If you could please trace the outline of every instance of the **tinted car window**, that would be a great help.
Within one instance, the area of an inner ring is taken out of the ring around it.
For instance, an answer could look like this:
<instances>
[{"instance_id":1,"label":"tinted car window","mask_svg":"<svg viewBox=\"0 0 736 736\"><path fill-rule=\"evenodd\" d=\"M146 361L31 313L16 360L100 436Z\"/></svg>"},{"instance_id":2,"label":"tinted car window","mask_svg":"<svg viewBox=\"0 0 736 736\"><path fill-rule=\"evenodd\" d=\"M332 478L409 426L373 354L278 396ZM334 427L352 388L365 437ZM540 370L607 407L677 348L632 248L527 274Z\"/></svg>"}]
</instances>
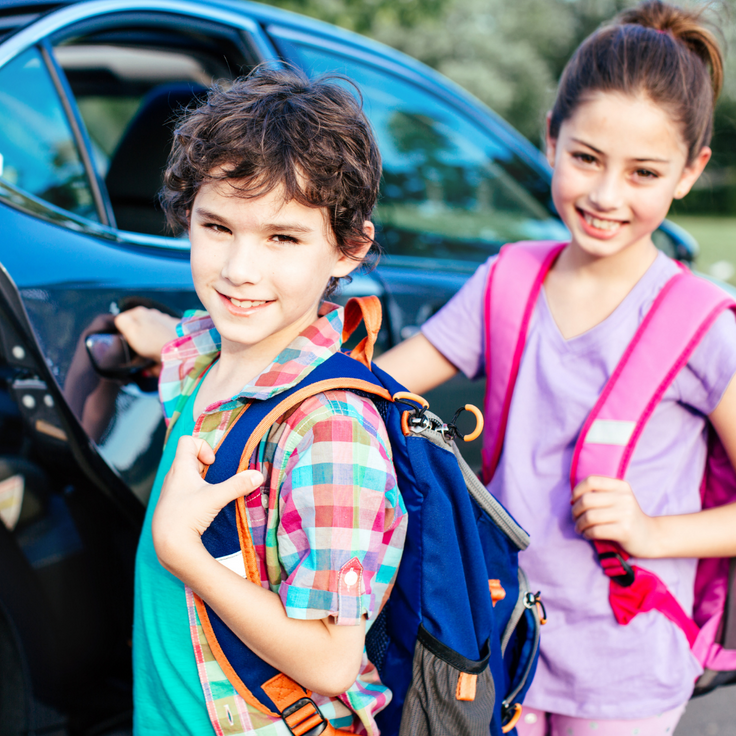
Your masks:
<instances>
[{"instance_id":1,"label":"tinted car window","mask_svg":"<svg viewBox=\"0 0 736 736\"><path fill-rule=\"evenodd\" d=\"M41 54L36 48L31 48L0 69L0 134L1 178L8 183L66 210L93 220L99 219L84 168L60 99Z\"/></svg>"},{"instance_id":2,"label":"tinted car window","mask_svg":"<svg viewBox=\"0 0 736 736\"><path fill-rule=\"evenodd\" d=\"M498 140L440 99L407 81L366 64L302 44L294 44L302 65L312 73L341 72L357 83L364 98L364 105L376 132L383 159L384 179L381 198L375 214L388 250L395 255L483 261L503 243L526 239L565 238L566 230L544 205L548 190L541 177Z\"/></svg>"},{"instance_id":3,"label":"tinted car window","mask_svg":"<svg viewBox=\"0 0 736 736\"><path fill-rule=\"evenodd\" d=\"M55 56L69 83L90 141L94 163L105 187L118 229L158 235L170 235L158 198L176 119L182 110L205 96L207 88L217 81L227 83L235 75L246 72L253 66L254 58L244 37L219 24L200 22L192 24L170 16L152 14L131 19L125 15L107 20L101 25L83 25L59 38L54 47Z\"/></svg>"}]
</instances>

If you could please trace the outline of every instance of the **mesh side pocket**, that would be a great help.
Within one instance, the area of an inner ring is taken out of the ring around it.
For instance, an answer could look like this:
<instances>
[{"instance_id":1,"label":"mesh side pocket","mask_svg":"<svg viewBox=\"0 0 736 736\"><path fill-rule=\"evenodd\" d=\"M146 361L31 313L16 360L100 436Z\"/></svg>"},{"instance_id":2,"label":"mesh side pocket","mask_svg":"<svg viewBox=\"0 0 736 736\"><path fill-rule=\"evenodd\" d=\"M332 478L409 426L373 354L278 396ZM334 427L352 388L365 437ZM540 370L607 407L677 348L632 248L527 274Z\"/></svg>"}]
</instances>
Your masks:
<instances>
[{"instance_id":1,"label":"mesh side pocket","mask_svg":"<svg viewBox=\"0 0 736 736\"><path fill-rule=\"evenodd\" d=\"M399 736L437 736L441 734L454 734L466 736L488 736L495 706L495 686L488 666L489 654L479 661L469 660L450 649L426 632L425 628L420 628L414 654L412 680L403 707ZM474 699L459 699L460 695L468 697L467 689L459 685L462 676L466 676L464 682L473 681Z\"/></svg>"},{"instance_id":2,"label":"mesh side pocket","mask_svg":"<svg viewBox=\"0 0 736 736\"><path fill-rule=\"evenodd\" d=\"M376 668L381 677L383 672L386 651L389 641L387 626L387 614L386 610L390 604L390 599L384 608L373 623L366 636L365 641L366 652L368 659Z\"/></svg>"}]
</instances>

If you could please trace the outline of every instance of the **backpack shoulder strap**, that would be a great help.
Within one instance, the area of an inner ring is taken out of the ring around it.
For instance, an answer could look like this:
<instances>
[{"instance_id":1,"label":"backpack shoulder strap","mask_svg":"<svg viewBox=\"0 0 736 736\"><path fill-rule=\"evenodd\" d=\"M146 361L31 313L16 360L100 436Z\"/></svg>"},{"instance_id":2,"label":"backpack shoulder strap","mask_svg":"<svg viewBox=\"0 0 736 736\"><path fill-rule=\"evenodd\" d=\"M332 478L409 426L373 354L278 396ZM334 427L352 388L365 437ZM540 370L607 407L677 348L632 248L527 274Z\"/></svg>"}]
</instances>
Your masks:
<instances>
[{"instance_id":1,"label":"backpack shoulder strap","mask_svg":"<svg viewBox=\"0 0 736 736\"><path fill-rule=\"evenodd\" d=\"M637 443L646 424L667 389L690 358L696 347L723 310L736 307L734 300L718 286L683 269L666 283L657 296L627 348L583 426L573 456L571 468L571 484L573 488L580 480L594 474L623 479Z\"/></svg>"},{"instance_id":2,"label":"backpack shoulder strap","mask_svg":"<svg viewBox=\"0 0 736 736\"><path fill-rule=\"evenodd\" d=\"M666 391L713 323L726 308L736 309L735 301L719 287L683 269L666 283L656 298L627 348L583 426L573 454L570 479L571 487L592 474L623 479L643 429ZM682 629L692 647L699 629L659 578L651 572L628 563L629 555L615 542L595 540L593 544L604 573L611 579L609 598L616 620L625 625L639 613L654 609L659 611Z\"/></svg>"},{"instance_id":3,"label":"backpack shoulder strap","mask_svg":"<svg viewBox=\"0 0 736 736\"><path fill-rule=\"evenodd\" d=\"M352 299L347 308L343 339L347 339L360 322L360 314L365 319L368 335L350 356L337 352L312 371L297 385L266 400L251 402L240 412L216 448L215 461L206 471L207 482L220 482L247 468L251 458L259 443L271 427L293 408L312 396L334 389L347 389L390 401L393 396L370 369L370 357L380 323L380 305L377 313L372 297L357 303ZM232 685L250 706L270 716L283 718L296 734L296 724L320 725L326 721L310 697L311 693L261 659L238 639L213 610L195 593L194 601L204 635L216 660ZM242 555L245 574L250 581L260 582L259 565L250 531L244 498L239 498L224 508L202 536L203 544L214 557L221 558Z\"/></svg>"},{"instance_id":4,"label":"backpack shoulder strap","mask_svg":"<svg viewBox=\"0 0 736 736\"><path fill-rule=\"evenodd\" d=\"M504 246L489 271L484 297L484 328L486 365L485 430L483 453L483 479L487 484L493 476L501 454L511 398L526 340L529 323L546 274L565 244L554 241L526 241Z\"/></svg>"}]
</instances>

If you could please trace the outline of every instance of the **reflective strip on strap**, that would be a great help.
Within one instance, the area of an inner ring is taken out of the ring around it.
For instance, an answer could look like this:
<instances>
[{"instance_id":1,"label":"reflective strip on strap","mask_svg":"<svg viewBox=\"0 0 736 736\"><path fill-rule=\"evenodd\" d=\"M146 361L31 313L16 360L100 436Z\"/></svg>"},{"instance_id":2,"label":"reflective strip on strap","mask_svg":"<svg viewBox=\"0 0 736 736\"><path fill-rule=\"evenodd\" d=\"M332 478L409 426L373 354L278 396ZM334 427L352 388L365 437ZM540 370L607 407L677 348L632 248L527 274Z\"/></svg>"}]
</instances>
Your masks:
<instances>
[{"instance_id":1,"label":"reflective strip on strap","mask_svg":"<svg viewBox=\"0 0 736 736\"><path fill-rule=\"evenodd\" d=\"M585 438L585 442L591 444L602 444L624 446L629 442L636 425L636 421L614 420L605 420L597 419L592 424Z\"/></svg>"}]
</instances>

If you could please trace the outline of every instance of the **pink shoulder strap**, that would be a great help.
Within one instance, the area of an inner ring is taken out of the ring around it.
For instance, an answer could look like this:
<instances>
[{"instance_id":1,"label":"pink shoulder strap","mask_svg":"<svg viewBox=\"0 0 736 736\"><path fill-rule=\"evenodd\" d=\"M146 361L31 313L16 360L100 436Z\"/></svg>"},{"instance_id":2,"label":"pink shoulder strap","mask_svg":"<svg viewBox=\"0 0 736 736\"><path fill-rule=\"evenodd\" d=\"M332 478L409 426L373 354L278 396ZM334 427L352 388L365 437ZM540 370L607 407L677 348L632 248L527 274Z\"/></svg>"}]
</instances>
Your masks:
<instances>
[{"instance_id":1,"label":"pink shoulder strap","mask_svg":"<svg viewBox=\"0 0 736 736\"><path fill-rule=\"evenodd\" d=\"M623 479L643 429L666 390L686 363L701 340L721 312L736 305L728 295L715 285L684 269L669 280L658 295L626 350L582 428L572 459L570 483L572 487L592 474ZM597 540L594 544L604 573L610 578L609 599L618 623L626 624L639 613L654 609L660 611L683 630L692 646L699 631L660 579L653 573L628 563L629 555L616 543Z\"/></svg>"},{"instance_id":2,"label":"pink shoulder strap","mask_svg":"<svg viewBox=\"0 0 736 736\"><path fill-rule=\"evenodd\" d=\"M550 241L527 241L504 246L489 272L485 290L484 309L486 361L485 433L482 453L484 483L490 482L501 455L511 398L526 340L529 323L546 274L565 243Z\"/></svg>"}]
</instances>

